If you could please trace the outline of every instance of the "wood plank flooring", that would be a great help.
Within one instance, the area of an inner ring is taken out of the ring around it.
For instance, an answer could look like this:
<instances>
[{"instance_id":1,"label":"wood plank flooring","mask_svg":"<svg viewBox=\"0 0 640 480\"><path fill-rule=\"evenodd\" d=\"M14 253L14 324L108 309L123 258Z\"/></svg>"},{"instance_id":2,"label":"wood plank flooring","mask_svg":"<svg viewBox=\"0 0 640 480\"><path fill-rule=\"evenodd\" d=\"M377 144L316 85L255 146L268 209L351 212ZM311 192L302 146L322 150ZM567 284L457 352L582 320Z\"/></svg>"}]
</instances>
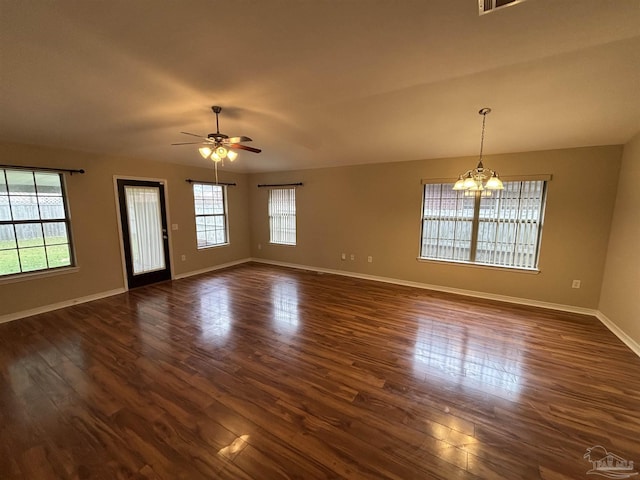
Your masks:
<instances>
[{"instance_id":1,"label":"wood plank flooring","mask_svg":"<svg viewBox=\"0 0 640 480\"><path fill-rule=\"evenodd\" d=\"M205 275L141 288L120 295L0 325L0 478L5 479L322 479L538 479L557 480L593 478L585 449L599 445L640 467L640 359L593 317L498 303L382 283L255 264L248 264Z\"/></svg>"}]
</instances>

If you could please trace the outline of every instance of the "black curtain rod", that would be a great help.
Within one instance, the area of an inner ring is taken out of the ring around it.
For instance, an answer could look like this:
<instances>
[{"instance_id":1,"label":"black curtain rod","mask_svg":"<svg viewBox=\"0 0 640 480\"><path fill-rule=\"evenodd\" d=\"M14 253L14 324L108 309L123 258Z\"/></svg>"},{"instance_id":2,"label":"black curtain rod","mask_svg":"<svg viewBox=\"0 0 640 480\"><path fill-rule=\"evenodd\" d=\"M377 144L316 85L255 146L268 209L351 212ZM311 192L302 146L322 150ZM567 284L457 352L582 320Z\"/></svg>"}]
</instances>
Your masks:
<instances>
[{"instance_id":1,"label":"black curtain rod","mask_svg":"<svg viewBox=\"0 0 640 480\"><path fill-rule=\"evenodd\" d=\"M236 183L218 182L203 181L190 179L186 179L186 182L190 183L197 183L213 185L232 186L236 186L237 184Z\"/></svg>"},{"instance_id":2,"label":"black curtain rod","mask_svg":"<svg viewBox=\"0 0 640 480\"><path fill-rule=\"evenodd\" d=\"M303 184L302 182L298 182L298 183L278 184L259 184L256 186L260 188L267 187L278 187L297 186L303 186Z\"/></svg>"},{"instance_id":3,"label":"black curtain rod","mask_svg":"<svg viewBox=\"0 0 640 480\"><path fill-rule=\"evenodd\" d=\"M42 171L63 172L67 172L71 174L76 173L84 174L86 170L82 169L65 169L61 168L41 167L26 166L14 165L0 165L0 168L20 169L25 170L38 170Z\"/></svg>"}]
</instances>

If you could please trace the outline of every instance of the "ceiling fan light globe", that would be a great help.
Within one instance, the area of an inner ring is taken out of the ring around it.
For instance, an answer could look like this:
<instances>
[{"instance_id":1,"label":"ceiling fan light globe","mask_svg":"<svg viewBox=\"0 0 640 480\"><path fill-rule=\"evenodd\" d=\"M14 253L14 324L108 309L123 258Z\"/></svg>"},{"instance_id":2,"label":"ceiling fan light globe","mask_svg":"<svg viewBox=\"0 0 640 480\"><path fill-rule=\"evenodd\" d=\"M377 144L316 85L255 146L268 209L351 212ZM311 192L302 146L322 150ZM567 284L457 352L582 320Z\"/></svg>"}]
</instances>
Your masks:
<instances>
[{"instance_id":1,"label":"ceiling fan light globe","mask_svg":"<svg viewBox=\"0 0 640 480\"><path fill-rule=\"evenodd\" d=\"M231 150L230 149L227 153L227 157L230 161L234 161L237 157L238 155L237 153Z\"/></svg>"},{"instance_id":2,"label":"ceiling fan light globe","mask_svg":"<svg viewBox=\"0 0 640 480\"><path fill-rule=\"evenodd\" d=\"M206 147L201 147L199 148L199 152L203 158L207 158L213 153L211 149L210 148L205 146Z\"/></svg>"},{"instance_id":3,"label":"ceiling fan light globe","mask_svg":"<svg viewBox=\"0 0 640 480\"><path fill-rule=\"evenodd\" d=\"M220 146L216 148L215 152L218 156L221 159L226 157L228 153L228 151L225 147L221 146Z\"/></svg>"}]
</instances>

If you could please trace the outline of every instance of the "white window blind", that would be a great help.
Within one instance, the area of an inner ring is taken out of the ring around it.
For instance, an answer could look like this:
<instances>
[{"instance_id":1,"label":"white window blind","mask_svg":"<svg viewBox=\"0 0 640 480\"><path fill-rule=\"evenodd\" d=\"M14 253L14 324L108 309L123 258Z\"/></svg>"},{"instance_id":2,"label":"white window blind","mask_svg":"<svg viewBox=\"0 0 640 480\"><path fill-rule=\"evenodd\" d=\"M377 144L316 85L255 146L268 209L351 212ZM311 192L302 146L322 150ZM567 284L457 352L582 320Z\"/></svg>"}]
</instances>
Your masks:
<instances>
[{"instance_id":1,"label":"white window blind","mask_svg":"<svg viewBox=\"0 0 640 480\"><path fill-rule=\"evenodd\" d=\"M472 225L474 214L474 198L461 195L456 191L452 190L452 184L429 184L425 186L423 217L421 257L449 260L467 261L470 257Z\"/></svg>"},{"instance_id":2,"label":"white window blind","mask_svg":"<svg viewBox=\"0 0 640 480\"><path fill-rule=\"evenodd\" d=\"M476 253L475 261L479 263L508 266L531 269L537 267L539 237L543 210L544 181L523 181L521 182L504 182L504 189L489 197L481 197L480 205Z\"/></svg>"},{"instance_id":3,"label":"white window blind","mask_svg":"<svg viewBox=\"0 0 640 480\"><path fill-rule=\"evenodd\" d=\"M504 190L491 192L491 195L465 195L464 192L452 190L453 183L424 184L424 190L421 245L421 258L464 262L527 269L536 269L538 263L546 187L546 181L542 180L504 181Z\"/></svg>"},{"instance_id":4,"label":"white window blind","mask_svg":"<svg viewBox=\"0 0 640 480\"><path fill-rule=\"evenodd\" d=\"M269 215L270 237L270 243L289 245L296 245L296 213L295 188L274 188L269 191Z\"/></svg>"},{"instance_id":5,"label":"white window blind","mask_svg":"<svg viewBox=\"0 0 640 480\"><path fill-rule=\"evenodd\" d=\"M227 215L226 203L225 199L226 195L226 186L197 183L193 183L193 188L196 225L197 249L201 249L213 246L224 245L228 243Z\"/></svg>"}]
</instances>

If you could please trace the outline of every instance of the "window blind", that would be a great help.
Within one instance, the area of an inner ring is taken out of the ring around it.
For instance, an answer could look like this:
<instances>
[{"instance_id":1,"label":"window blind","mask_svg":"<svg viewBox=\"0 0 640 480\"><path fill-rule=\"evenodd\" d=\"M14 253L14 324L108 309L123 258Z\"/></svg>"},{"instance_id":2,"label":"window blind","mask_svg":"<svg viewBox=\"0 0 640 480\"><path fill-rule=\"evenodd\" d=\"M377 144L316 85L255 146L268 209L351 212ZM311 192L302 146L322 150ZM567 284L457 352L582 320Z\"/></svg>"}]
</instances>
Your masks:
<instances>
[{"instance_id":1,"label":"window blind","mask_svg":"<svg viewBox=\"0 0 640 480\"><path fill-rule=\"evenodd\" d=\"M269 190L269 214L270 236L270 242L275 244L296 245L296 213L295 188L277 188Z\"/></svg>"}]
</instances>

